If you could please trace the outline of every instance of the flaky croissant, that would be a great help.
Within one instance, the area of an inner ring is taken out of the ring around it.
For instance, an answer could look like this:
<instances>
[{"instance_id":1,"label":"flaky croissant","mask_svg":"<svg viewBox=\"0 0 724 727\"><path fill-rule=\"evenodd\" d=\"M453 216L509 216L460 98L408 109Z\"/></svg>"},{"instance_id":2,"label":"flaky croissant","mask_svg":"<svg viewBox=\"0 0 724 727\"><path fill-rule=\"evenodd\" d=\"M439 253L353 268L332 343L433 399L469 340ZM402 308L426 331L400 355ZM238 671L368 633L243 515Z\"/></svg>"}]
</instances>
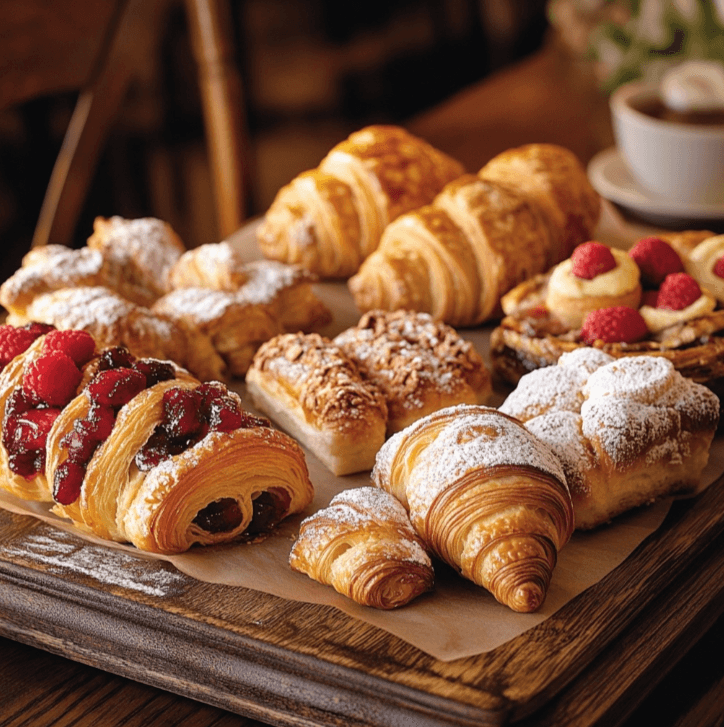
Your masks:
<instances>
[{"instance_id":1,"label":"flaky croissant","mask_svg":"<svg viewBox=\"0 0 724 727\"><path fill-rule=\"evenodd\" d=\"M323 277L346 277L356 272L360 264L377 246L384 227L399 215L428 203L445 184L463 173L463 167L456 161L399 127L386 125L377 125L364 128L335 146L316 168L302 173L279 191L257 232L257 241L265 257L289 263L296 263Z\"/></svg>"},{"instance_id":2,"label":"flaky croissant","mask_svg":"<svg viewBox=\"0 0 724 727\"><path fill-rule=\"evenodd\" d=\"M408 510L413 526L429 549L467 578L489 590L498 601L519 612L534 612L544 601L559 551L570 539L574 523L572 502L561 465L550 448L530 434L520 422L491 408L469 405L446 408L420 420L388 440L379 453L372 474L373 483L396 497Z\"/></svg>"},{"instance_id":3,"label":"flaky croissant","mask_svg":"<svg viewBox=\"0 0 724 727\"><path fill-rule=\"evenodd\" d=\"M39 328L34 342L10 360L0 375L0 417L2 421L2 443L0 447L0 485L22 499L55 502L54 513L69 519L80 529L112 541L129 542L145 552L180 553L196 543L204 545L260 537L290 513L299 512L311 502L313 491L302 450L294 440L271 427L268 421L244 412L237 395L218 382L203 384L169 362L134 357L123 346L97 350L93 338L87 332L49 330ZM2 332L4 341L12 339L16 330L6 325Z\"/></svg>"},{"instance_id":4,"label":"flaky croissant","mask_svg":"<svg viewBox=\"0 0 724 727\"><path fill-rule=\"evenodd\" d=\"M361 604L381 609L392 609L406 604L433 586L434 574L430 559L410 523L406 512L400 503L388 493L373 487L363 487L343 491L334 497L327 507L304 520L290 554L290 566Z\"/></svg>"},{"instance_id":5,"label":"flaky croissant","mask_svg":"<svg viewBox=\"0 0 724 727\"><path fill-rule=\"evenodd\" d=\"M364 312L373 309L393 310L401 308L427 312L453 326L472 326L500 314L500 297L516 285L565 258L576 244L590 239L598 219L599 198L589 183L579 162L568 150L552 145L531 145L510 151L492 160L476 175L464 175L448 183L430 204L402 215L388 225L383 234L378 249L368 257L348 283L358 309Z\"/></svg>"}]
</instances>

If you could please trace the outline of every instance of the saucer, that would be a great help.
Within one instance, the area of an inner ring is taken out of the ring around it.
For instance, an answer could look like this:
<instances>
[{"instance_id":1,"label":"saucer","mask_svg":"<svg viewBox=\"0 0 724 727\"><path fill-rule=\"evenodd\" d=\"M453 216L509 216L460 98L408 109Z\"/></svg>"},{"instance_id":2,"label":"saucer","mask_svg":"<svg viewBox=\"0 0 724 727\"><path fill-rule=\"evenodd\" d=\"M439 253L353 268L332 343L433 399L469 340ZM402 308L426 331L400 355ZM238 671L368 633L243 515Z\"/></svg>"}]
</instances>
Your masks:
<instances>
[{"instance_id":1,"label":"saucer","mask_svg":"<svg viewBox=\"0 0 724 727\"><path fill-rule=\"evenodd\" d=\"M665 199L654 195L643 188L633 179L617 148L611 147L597 154L590 162L587 170L591 184L603 197L625 208L641 218L658 225L669 226L680 226L703 221L724 221L724 204L699 204Z\"/></svg>"}]
</instances>

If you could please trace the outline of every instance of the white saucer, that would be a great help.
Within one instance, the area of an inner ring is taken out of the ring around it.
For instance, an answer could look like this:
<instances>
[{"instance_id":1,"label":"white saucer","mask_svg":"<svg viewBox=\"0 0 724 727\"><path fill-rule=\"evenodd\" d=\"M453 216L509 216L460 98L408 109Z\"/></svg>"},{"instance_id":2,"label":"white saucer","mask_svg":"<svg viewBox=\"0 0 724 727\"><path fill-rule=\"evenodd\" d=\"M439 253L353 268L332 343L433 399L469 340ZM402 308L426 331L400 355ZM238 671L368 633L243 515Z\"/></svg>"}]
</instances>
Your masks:
<instances>
[{"instance_id":1,"label":"white saucer","mask_svg":"<svg viewBox=\"0 0 724 727\"><path fill-rule=\"evenodd\" d=\"M667 226L684 224L697 221L724 221L724 204L700 204L669 200L656 196L644 189L633 179L616 147L612 147L597 154L588 165L588 175L592 185L603 197L631 211L640 217L656 224Z\"/></svg>"}]
</instances>

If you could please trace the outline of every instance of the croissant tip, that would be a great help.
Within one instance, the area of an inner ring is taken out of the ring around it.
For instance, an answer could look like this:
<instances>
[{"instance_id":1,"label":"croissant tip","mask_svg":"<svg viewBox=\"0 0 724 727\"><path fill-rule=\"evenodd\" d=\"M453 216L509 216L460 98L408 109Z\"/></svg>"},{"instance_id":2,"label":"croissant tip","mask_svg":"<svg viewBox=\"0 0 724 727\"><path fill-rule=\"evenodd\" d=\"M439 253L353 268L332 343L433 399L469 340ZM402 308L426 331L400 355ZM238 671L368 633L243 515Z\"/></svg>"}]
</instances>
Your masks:
<instances>
[{"instance_id":1,"label":"croissant tip","mask_svg":"<svg viewBox=\"0 0 724 727\"><path fill-rule=\"evenodd\" d=\"M539 586L533 583L530 583L519 586L511 595L506 604L513 610L522 613L531 613L536 611L542 605L546 595L544 590Z\"/></svg>"}]
</instances>

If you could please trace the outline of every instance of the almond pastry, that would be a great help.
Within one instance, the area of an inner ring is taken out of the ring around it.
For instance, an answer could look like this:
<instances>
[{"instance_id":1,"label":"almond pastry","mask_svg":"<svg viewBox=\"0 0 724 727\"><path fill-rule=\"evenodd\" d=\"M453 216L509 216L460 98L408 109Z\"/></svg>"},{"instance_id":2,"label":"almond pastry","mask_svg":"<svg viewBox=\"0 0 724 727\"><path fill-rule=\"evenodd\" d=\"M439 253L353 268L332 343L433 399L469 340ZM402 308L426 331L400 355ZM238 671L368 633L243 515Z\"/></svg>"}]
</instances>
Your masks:
<instances>
[{"instance_id":1,"label":"almond pastry","mask_svg":"<svg viewBox=\"0 0 724 727\"><path fill-rule=\"evenodd\" d=\"M581 348L560 356L558 364L526 374L501 406L500 411L524 421L527 428L551 447L563 465L574 505L576 529L591 529L609 521L629 509L675 494L692 494L697 490L719 419L719 399L709 389L682 376L668 359L661 357L639 356L616 359L599 349Z\"/></svg>"},{"instance_id":2,"label":"almond pastry","mask_svg":"<svg viewBox=\"0 0 724 727\"><path fill-rule=\"evenodd\" d=\"M488 590L500 602L516 611L531 612L539 608L545 599L559 551L569 540L573 531L573 508L561 464L548 445L535 437L518 421L496 410L480 406L461 405L442 410L421 419L388 440L379 452L372 474L372 483L396 497L408 511L413 527L431 552L455 568L465 577Z\"/></svg>"},{"instance_id":3,"label":"almond pastry","mask_svg":"<svg viewBox=\"0 0 724 727\"><path fill-rule=\"evenodd\" d=\"M302 266L323 277L347 277L356 272L360 264L378 245L383 229L399 215L428 203L445 184L463 173L462 165L398 126L376 125L359 130L333 148L315 169L302 173L279 191L257 232L257 240L264 257Z\"/></svg>"},{"instance_id":4,"label":"almond pastry","mask_svg":"<svg viewBox=\"0 0 724 727\"><path fill-rule=\"evenodd\" d=\"M202 384L168 362L134 357L124 346L96 350L93 338L83 331L53 331L39 336L34 343L13 358L0 375L0 416L2 420L2 442L0 446L0 485L22 498L55 502L54 511L74 523L80 529L114 541L131 543L143 551L171 554L184 551L196 543L205 545L241 539L254 540L266 535L282 518L302 510L312 501L313 491L302 450L290 437L271 428L270 422L243 411L238 396L218 382Z\"/></svg>"},{"instance_id":5,"label":"almond pastry","mask_svg":"<svg viewBox=\"0 0 724 727\"><path fill-rule=\"evenodd\" d=\"M409 521L406 511L396 499L382 490L372 487L363 487L343 491L331 499L328 506L302 521L299 535L292 548L290 556L290 567L326 585L362 605L388 610L402 606L433 587L434 575L430 559Z\"/></svg>"}]
</instances>

